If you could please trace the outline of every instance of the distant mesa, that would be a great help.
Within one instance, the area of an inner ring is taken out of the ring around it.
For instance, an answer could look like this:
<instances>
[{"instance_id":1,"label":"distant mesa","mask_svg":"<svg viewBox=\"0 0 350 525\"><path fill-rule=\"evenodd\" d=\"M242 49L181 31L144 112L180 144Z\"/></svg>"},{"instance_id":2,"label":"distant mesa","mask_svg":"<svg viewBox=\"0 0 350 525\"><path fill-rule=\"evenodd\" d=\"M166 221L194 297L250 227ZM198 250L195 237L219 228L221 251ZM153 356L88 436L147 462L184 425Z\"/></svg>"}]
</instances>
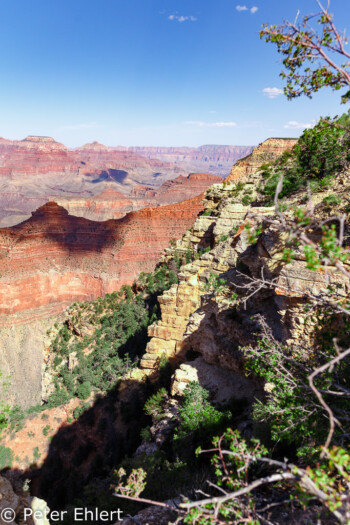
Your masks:
<instances>
[{"instance_id":1,"label":"distant mesa","mask_svg":"<svg viewBox=\"0 0 350 525\"><path fill-rule=\"evenodd\" d=\"M94 200L113 201L122 200L120 199L124 200L126 199L125 195L120 192L115 190L112 188L108 188L102 192L94 197Z\"/></svg>"},{"instance_id":2,"label":"distant mesa","mask_svg":"<svg viewBox=\"0 0 350 525\"><path fill-rule=\"evenodd\" d=\"M24 139L20 142L26 142L45 143L56 143L55 139L51 138L53 137L45 136L33 136L29 135Z\"/></svg>"},{"instance_id":3,"label":"distant mesa","mask_svg":"<svg viewBox=\"0 0 350 525\"><path fill-rule=\"evenodd\" d=\"M59 205L55 202L53 201L49 201L34 211L32 213L32 217L35 218L39 218L46 217L44 218L53 217L59 217L68 216L68 211L63 207Z\"/></svg>"},{"instance_id":4,"label":"distant mesa","mask_svg":"<svg viewBox=\"0 0 350 525\"><path fill-rule=\"evenodd\" d=\"M20 141L14 141L14 143L21 147L24 147L28 149L35 149L47 152L52 151L61 150L68 151L68 148L64 144L57 142L54 138L46 136L31 136L31 135Z\"/></svg>"},{"instance_id":5,"label":"distant mesa","mask_svg":"<svg viewBox=\"0 0 350 525\"><path fill-rule=\"evenodd\" d=\"M97 142L98 141L93 141L92 143L88 143L78 148L78 150L83 150L83 151L87 150L91 151L104 151L108 152L109 150L110 149L106 146L102 144Z\"/></svg>"}]
</instances>

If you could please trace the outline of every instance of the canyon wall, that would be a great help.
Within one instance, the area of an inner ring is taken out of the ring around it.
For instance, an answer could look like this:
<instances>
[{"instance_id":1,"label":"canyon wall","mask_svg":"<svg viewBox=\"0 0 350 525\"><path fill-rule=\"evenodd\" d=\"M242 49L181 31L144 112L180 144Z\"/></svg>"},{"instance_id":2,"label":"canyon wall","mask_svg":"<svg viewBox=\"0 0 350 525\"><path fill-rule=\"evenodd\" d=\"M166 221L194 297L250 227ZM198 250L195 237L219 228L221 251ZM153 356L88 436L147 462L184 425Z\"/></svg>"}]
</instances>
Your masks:
<instances>
[{"instance_id":1,"label":"canyon wall","mask_svg":"<svg viewBox=\"0 0 350 525\"><path fill-rule=\"evenodd\" d=\"M118 289L124 284L130 284L141 271L152 271L164 248L168 246L170 239L178 237L189 227L202 207L200 196L174 205L145 209L130 213L121 219L105 221L101 223L69 215L65 209L53 202L49 202L34 212L31 218L19 225L9 228L0 229L0 270L1 278L0 301L0 324L12 325L58 313L67 305L77 300L89 300Z\"/></svg>"},{"instance_id":2,"label":"canyon wall","mask_svg":"<svg viewBox=\"0 0 350 525\"><path fill-rule=\"evenodd\" d=\"M117 290L124 284L130 284L141 271L152 271L160 256L172 238L180 237L191 224L202 207L201 196L184 202L172 205L145 209L130 213L121 219L98 222L68 215L68 211L51 201L35 211L30 219L14 227L0 230L0 369L5 376L9 376L11 384L5 396L11 404L18 403L25 407L41 402L41 367L47 347L46 332L54 323L57 317L67 306L76 301L87 301Z\"/></svg>"},{"instance_id":3,"label":"canyon wall","mask_svg":"<svg viewBox=\"0 0 350 525\"><path fill-rule=\"evenodd\" d=\"M252 150L252 146L204 145L197 148L183 147L132 147L127 149L148 158L156 158L162 161L174 163L186 171L191 171L195 170L208 172L225 177L230 171L232 166L237 160L250 154Z\"/></svg>"},{"instance_id":4,"label":"canyon wall","mask_svg":"<svg viewBox=\"0 0 350 525\"><path fill-rule=\"evenodd\" d=\"M297 142L297 139L289 138L270 138L258 145L258 147L254 148L251 154L238 160L236 164L232 168L230 173L226 179L226 181L235 181L239 179L243 181L249 180L250 184L254 182L252 176L262 164L270 162L274 160L284 153L287 150L291 150Z\"/></svg>"},{"instance_id":5,"label":"canyon wall","mask_svg":"<svg viewBox=\"0 0 350 525\"><path fill-rule=\"evenodd\" d=\"M126 196L110 187L100 194L91 199L80 199L74 198L66 199L62 198L57 200L57 203L67 209L70 214L87 218L92 220L99 221L121 218L129 212L138 210L146 207L172 204L192 198L201 194L213 184L221 181L219 176L209 174L191 173L186 177L181 175L176 178L164 182L160 187L156 188L139 184L134 186L129 196Z\"/></svg>"},{"instance_id":6,"label":"canyon wall","mask_svg":"<svg viewBox=\"0 0 350 525\"><path fill-rule=\"evenodd\" d=\"M183 157L186 161L180 162L178 155L161 155L158 159L140 148L140 153L134 148L110 148L96 142L90 143L76 149L71 149L49 137L28 136L25 140L13 141L0 138L0 227L12 226L28 218L33 210L48 201L52 200L59 202L73 213L95 220L104 220L112 218L119 218L127 212L149 206L173 203L175 196L178 201L193 197L206 189L202 187L198 193L190 190L191 182L187 184L185 180L189 172L217 173L217 168L227 175L234 161L240 156L244 155L250 148L212 146L208 152L196 153L190 149ZM100 197L107 189L121 193L124 197L118 198L108 215L108 204L102 204ZM183 192L169 188L162 188L160 196L152 195L164 182L179 178L177 184L184 183ZM148 199L137 198L141 186L147 188ZM133 204L118 202L124 198L126 202L131 199ZM222 171L222 162L226 162L226 167ZM168 198L163 194L168 191Z\"/></svg>"},{"instance_id":7,"label":"canyon wall","mask_svg":"<svg viewBox=\"0 0 350 525\"><path fill-rule=\"evenodd\" d=\"M253 343L254 334L261 329L259 318L264 317L269 329L276 339L295 346L310 345L318 320L316 316L308 318L307 327L304 321L305 292L311 289L314 294L325 293L329 283L349 291L349 282L341 272L330 266L327 271L314 272L307 269L305 260L302 256L287 264L281 265L280 240L272 226L267 228L256 245L250 246L244 226L248 223L258 225L275 214L274 208L243 206L235 190L237 181L246 180L249 186L252 178L259 178L257 167L261 165L261 159L272 161L294 143L290 141L270 140L265 142L244 161L244 176L239 177L241 161L232 171L236 176L224 184L215 184L207 192L204 202L205 212L197 218L193 226L176 245L175 249L183 260L190 254L192 261L182 266L179 276L179 283L174 285L159 298L162 313L161 320L149 328L150 341L141 362L141 368L153 375L163 354L177 367L173 383L173 394L180 394L189 382L203 375L207 377L210 373L202 371L209 365L240 375L242 360L239 347ZM245 275L258 279L263 275L275 280L276 287L264 288L250 299L251 288L244 289ZM161 262L169 264L174 254L174 249L168 249ZM189 349L201 357L186 363ZM223 279L225 285L220 288L216 279ZM236 291L239 297L237 302L231 300ZM239 390L242 379L236 379Z\"/></svg>"}]
</instances>

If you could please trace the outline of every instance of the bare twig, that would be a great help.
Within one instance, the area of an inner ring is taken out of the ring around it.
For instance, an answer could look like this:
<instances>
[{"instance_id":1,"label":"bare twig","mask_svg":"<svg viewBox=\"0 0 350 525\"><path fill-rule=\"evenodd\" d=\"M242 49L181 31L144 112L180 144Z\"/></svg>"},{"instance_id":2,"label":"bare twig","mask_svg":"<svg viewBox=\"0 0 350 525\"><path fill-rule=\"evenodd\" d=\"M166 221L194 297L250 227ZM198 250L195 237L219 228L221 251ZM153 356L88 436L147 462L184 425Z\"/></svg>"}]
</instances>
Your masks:
<instances>
[{"instance_id":1,"label":"bare twig","mask_svg":"<svg viewBox=\"0 0 350 525\"><path fill-rule=\"evenodd\" d=\"M332 410L329 406L324 400L321 394L314 384L314 378L321 373L326 371L327 369L331 369L335 364L339 362L350 354L350 348L339 354L327 363L320 367L314 370L312 374L308 377L310 387L316 396L319 402L327 412L329 417L330 428L324 447L327 450L332 440L336 424L341 426L340 422L335 417ZM321 458L325 456L325 451L323 450L321 454Z\"/></svg>"},{"instance_id":2,"label":"bare twig","mask_svg":"<svg viewBox=\"0 0 350 525\"><path fill-rule=\"evenodd\" d=\"M225 502L239 497L250 492L261 485L273 483L284 480L294 480L295 478L294 474L287 472L283 473L275 474L256 480L245 487L234 492L229 493L225 496L208 498L195 502L187 503L181 503L179 508L188 509L196 507L201 507L205 505L212 504L221 504Z\"/></svg>"},{"instance_id":3,"label":"bare twig","mask_svg":"<svg viewBox=\"0 0 350 525\"><path fill-rule=\"evenodd\" d=\"M167 504L163 502L160 502L145 498L135 497L122 494L119 494L115 493L114 496L120 498L141 503L145 503L151 505L162 507L166 508L170 510L176 511L180 510L177 507Z\"/></svg>"}]
</instances>

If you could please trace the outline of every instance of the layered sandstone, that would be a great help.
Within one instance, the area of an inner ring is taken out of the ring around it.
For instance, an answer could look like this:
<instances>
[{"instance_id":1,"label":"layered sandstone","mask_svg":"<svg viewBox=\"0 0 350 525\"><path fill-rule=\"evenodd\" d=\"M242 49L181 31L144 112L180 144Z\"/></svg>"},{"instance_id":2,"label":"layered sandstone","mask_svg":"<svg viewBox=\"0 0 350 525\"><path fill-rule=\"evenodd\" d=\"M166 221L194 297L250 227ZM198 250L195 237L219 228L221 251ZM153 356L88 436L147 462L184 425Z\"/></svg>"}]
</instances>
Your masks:
<instances>
[{"instance_id":1,"label":"layered sandstone","mask_svg":"<svg viewBox=\"0 0 350 525\"><path fill-rule=\"evenodd\" d=\"M248 241L245 226L248 222L255 227L263 224L266 219L275 215L274 208L264 208L243 206L234 198L236 185L233 180L212 186L205 196L205 213L199 216L192 227L177 244L173 250L168 249L163 258L163 263L170 263L176 249L180 258L188 261L180 269L179 282L159 298L161 309L161 320L149 328L150 340L140 366L148 373L156 371L160 359L163 354L176 366L184 362L175 372L173 380L173 395L181 395L188 382L200 377L201 364L198 360L186 362L189 350L196 352L209 365L230 371L238 376L234 380L239 386L242 375L242 356L240 347L254 343L256 333L261 330L260 319L264 318L268 328L276 339L298 348L308 348L312 343L316 328L320 320L316 315L305 316L305 298L308 293L316 295L327 294L327 286L339 287L348 295L350 291L350 281L342 272L331 266L324 270L316 272L307 269L305 259L302 255L286 265L281 259L281 239L273 225L265 227L256 245L251 246ZM267 153L271 160L276 154L276 148L271 155L270 146L279 147L274 141L263 145L245 161L244 181L258 176L256 166L260 166L262 157ZM275 286L263 287L252 295L252 288L246 287L247 281L245 275L258 281L263 277L274 280ZM253 395L255 386L245 386L246 396ZM225 285L220 287L216 280L222 278ZM232 296L237 293L237 298L232 301Z\"/></svg>"},{"instance_id":2,"label":"layered sandstone","mask_svg":"<svg viewBox=\"0 0 350 525\"><path fill-rule=\"evenodd\" d=\"M123 284L130 284L141 271L151 271L170 239L180 236L192 223L198 213L202 209L201 196L187 201L173 205L146 209L130 213L121 219L105 221L101 223L69 215L67 210L53 202L49 202L35 211L30 219L14 227L0 229L0 270L1 278L0 301L0 324L22 323L31 319L42 318L60 311L69 304L77 300L90 300L109 292L119 289Z\"/></svg>"},{"instance_id":3,"label":"layered sandstone","mask_svg":"<svg viewBox=\"0 0 350 525\"><path fill-rule=\"evenodd\" d=\"M74 198L66 199L60 199L56 202L68 210L70 214L94 220L101 221L120 218L130 211L135 211L145 207L171 204L195 197L203 193L213 184L218 182L222 179L215 175L193 173L186 177L181 175L174 179L165 182L158 188L140 185L135 185L129 197L109 187L100 194L91 199L78 199Z\"/></svg>"},{"instance_id":4,"label":"layered sandstone","mask_svg":"<svg viewBox=\"0 0 350 525\"><path fill-rule=\"evenodd\" d=\"M148 154L141 154L131 148L110 148L101 144L94 142L73 150L49 137L28 136L26 139L18 141L0 140L0 227L11 226L27 219L32 211L49 200L53 200L67 207L71 213L95 220L106 220L112 218L119 218L129 211L134 211L143 207L171 203L193 197L203 191L211 184L210 175L202 177L202 182L186 179L188 172L199 172L203 170L215 173L223 158L232 165L232 158L244 154L247 148L234 150L233 157L230 153L232 147L225 147L222 155L211 153L210 162L202 162L204 153L189 155L184 164L172 161L170 157L155 158ZM125 201L133 200L132 206L127 202L120 202L121 198L115 199L112 205L110 200L104 206L98 196L106 190L113 190L123 194ZM179 179L172 185L161 188L162 184L177 178ZM220 147L210 147L215 150ZM145 193L141 188L147 188ZM159 196L156 189L160 189Z\"/></svg>"},{"instance_id":5,"label":"layered sandstone","mask_svg":"<svg viewBox=\"0 0 350 525\"><path fill-rule=\"evenodd\" d=\"M297 139L277 138L269 138L256 147L251 154L246 157L242 158L233 166L229 175L226 179L227 181L246 180L252 181L252 176L263 163L272 162L275 160L287 150L291 150L297 142Z\"/></svg>"},{"instance_id":6,"label":"layered sandstone","mask_svg":"<svg viewBox=\"0 0 350 525\"><path fill-rule=\"evenodd\" d=\"M250 154L252 150L252 146L204 145L197 148L183 147L133 147L127 149L148 158L156 158L162 161L174 163L186 171L201 171L208 172L225 177L230 171L232 166L237 160Z\"/></svg>"}]
</instances>

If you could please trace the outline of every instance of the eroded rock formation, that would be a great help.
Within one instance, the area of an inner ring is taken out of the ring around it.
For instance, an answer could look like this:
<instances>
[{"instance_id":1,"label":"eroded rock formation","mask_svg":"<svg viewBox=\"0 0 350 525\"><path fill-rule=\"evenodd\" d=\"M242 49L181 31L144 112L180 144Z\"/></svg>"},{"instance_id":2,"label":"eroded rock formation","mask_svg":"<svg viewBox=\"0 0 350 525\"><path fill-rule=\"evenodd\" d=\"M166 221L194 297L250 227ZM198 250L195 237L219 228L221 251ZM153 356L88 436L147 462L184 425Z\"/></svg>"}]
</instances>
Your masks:
<instances>
[{"instance_id":1,"label":"eroded rock formation","mask_svg":"<svg viewBox=\"0 0 350 525\"><path fill-rule=\"evenodd\" d=\"M281 251L279 234L273 226L268 226L256 245L250 246L244 224L262 224L265 218L272 217L275 213L274 208L243 207L235 197L235 177L228 182L215 185L206 192L205 211L177 244L175 248L181 258L190 262L182 266L178 284L174 285L159 298L162 313L161 320L149 328L150 341L140 364L146 372L156 370L161 356L165 356L176 365L185 362L174 374L173 393L179 395L191 379L199 376L196 361L186 363L188 351L194 352L209 365L232 371L232 381L239 383L234 374L241 376L242 356L238 347L254 343L255 334L261 329L260 320L263 316L268 328L276 339L295 346L310 346L319 318L310 315L305 323L305 293L326 293L328 285L340 286L348 294L350 289L349 281L341 272L331 266L325 271L315 272L307 269L305 259L301 256L287 264L281 264ZM242 162L244 162L244 171L241 179L250 182L249 173L256 178L260 178L256 168L262 161L271 160L291 145L291 141L265 141L246 161L238 161L237 173L233 167L232 172L239 176ZM276 287L265 287L251 298L248 289L244 293L245 275L258 281L263 275L267 279L274 279ZM169 249L162 262L171 261L174 252ZM249 397L254 391L254 386L241 389ZM237 291L240 297L236 304L230 300ZM218 279L222 279L226 286L220 286Z\"/></svg>"},{"instance_id":2,"label":"eroded rock formation","mask_svg":"<svg viewBox=\"0 0 350 525\"><path fill-rule=\"evenodd\" d=\"M74 198L66 199L59 199L57 203L66 208L70 214L87 218L93 220L101 221L120 218L130 211L135 211L150 206L155 206L171 204L195 197L203 193L214 183L218 183L221 179L215 175L191 173L188 177L181 176L165 182L158 188L136 184L128 197L110 187L100 194L91 199L78 199Z\"/></svg>"},{"instance_id":3,"label":"eroded rock formation","mask_svg":"<svg viewBox=\"0 0 350 525\"><path fill-rule=\"evenodd\" d=\"M205 145L197 148L181 147L133 147L128 149L140 155L150 158L156 158L162 161L174 163L186 171L190 171L194 169L198 170L209 171L217 175L226 176L229 172L232 166L237 160L250 154L252 150L252 146L232 146L210 145Z\"/></svg>"},{"instance_id":4,"label":"eroded rock formation","mask_svg":"<svg viewBox=\"0 0 350 525\"><path fill-rule=\"evenodd\" d=\"M251 154L246 157L240 159L232 168L230 173L226 179L227 181L248 180L251 184L255 182L253 176L259 166L265 163L273 161L285 152L285 151L293 148L297 142L297 139L269 138L256 147Z\"/></svg>"},{"instance_id":5,"label":"eroded rock formation","mask_svg":"<svg viewBox=\"0 0 350 525\"><path fill-rule=\"evenodd\" d=\"M21 141L11 141L0 138L0 226L11 226L27 219L32 211L49 200L57 201L66 206L73 213L95 220L103 220L120 217L127 212L147 206L169 203L193 197L206 189L211 182L197 193L200 183L194 180L186 181L184 177L190 172L206 170L216 174L216 168L220 167L222 158L227 158L231 168L232 162L247 152L249 148L224 147L223 153L215 155L215 146L210 157L210 162L202 162L203 153L185 155L186 163L173 162L171 157L154 158L149 154L142 155L131 148L110 148L95 142L74 150L68 148L50 137L40 137L30 136ZM111 189L122 193L124 197L117 200L108 215L108 204L97 203L96 197L107 189ZM152 191L157 190L164 182L182 176L173 187L164 187L157 202L157 195L152 195ZM137 192L132 196L134 186L147 186L148 193L146 201ZM191 183L196 189L191 192ZM230 171L227 165L225 175ZM181 195L181 184L183 184L183 194ZM127 203L131 198L133 205Z\"/></svg>"},{"instance_id":6,"label":"eroded rock formation","mask_svg":"<svg viewBox=\"0 0 350 525\"><path fill-rule=\"evenodd\" d=\"M127 214L123 219L106 221L101 223L69 215L67 210L53 202L49 202L35 211L30 219L16 226L0 230L0 268L1 278L0 301L0 324L11 325L49 316L59 312L66 306L77 300L89 300L118 289L124 284L130 284L141 271L149 271L153 269L161 253L168 245L170 239L178 237L189 227L198 213L202 209L201 196L181 203L155 208L148 208Z\"/></svg>"}]
</instances>

